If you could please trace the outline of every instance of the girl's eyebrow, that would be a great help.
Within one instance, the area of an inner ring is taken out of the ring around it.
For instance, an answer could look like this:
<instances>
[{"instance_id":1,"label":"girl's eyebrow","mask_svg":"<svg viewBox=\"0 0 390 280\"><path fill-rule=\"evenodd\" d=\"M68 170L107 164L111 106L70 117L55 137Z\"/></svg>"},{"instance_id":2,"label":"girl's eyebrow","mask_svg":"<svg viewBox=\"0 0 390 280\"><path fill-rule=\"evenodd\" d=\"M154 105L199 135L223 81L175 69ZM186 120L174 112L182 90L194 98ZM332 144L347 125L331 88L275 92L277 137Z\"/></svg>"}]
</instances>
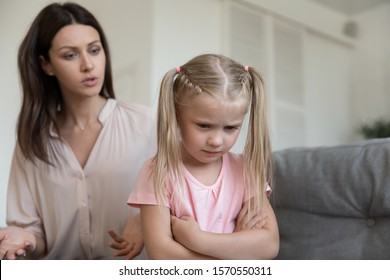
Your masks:
<instances>
[{"instance_id":1,"label":"girl's eyebrow","mask_svg":"<svg viewBox=\"0 0 390 280\"><path fill-rule=\"evenodd\" d=\"M228 123L223 125L223 127L231 126L234 127L238 127L242 125L242 122L236 122L234 123ZM208 121L195 121L196 124L200 124L211 125L209 126L215 125L215 123Z\"/></svg>"},{"instance_id":2,"label":"girl's eyebrow","mask_svg":"<svg viewBox=\"0 0 390 280\"><path fill-rule=\"evenodd\" d=\"M239 127L243 124L239 123L234 123L230 124L226 124L225 127Z\"/></svg>"}]
</instances>

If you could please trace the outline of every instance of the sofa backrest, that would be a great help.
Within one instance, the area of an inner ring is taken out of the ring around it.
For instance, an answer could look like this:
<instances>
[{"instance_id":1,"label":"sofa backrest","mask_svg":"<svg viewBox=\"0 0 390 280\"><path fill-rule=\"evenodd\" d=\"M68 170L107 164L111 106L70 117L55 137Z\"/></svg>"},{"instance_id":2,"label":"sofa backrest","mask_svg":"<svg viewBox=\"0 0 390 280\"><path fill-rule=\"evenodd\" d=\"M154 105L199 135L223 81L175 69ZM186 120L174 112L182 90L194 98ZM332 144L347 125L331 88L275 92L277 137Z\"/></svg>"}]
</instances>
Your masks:
<instances>
[{"instance_id":1,"label":"sofa backrest","mask_svg":"<svg viewBox=\"0 0 390 280\"><path fill-rule=\"evenodd\" d=\"M275 167L275 179L271 201L278 221L281 243L278 259L390 259L390 138L363 141L355 144L327 147L305 148L294 148L273 152Z\"/></svg>"}]
</instances>

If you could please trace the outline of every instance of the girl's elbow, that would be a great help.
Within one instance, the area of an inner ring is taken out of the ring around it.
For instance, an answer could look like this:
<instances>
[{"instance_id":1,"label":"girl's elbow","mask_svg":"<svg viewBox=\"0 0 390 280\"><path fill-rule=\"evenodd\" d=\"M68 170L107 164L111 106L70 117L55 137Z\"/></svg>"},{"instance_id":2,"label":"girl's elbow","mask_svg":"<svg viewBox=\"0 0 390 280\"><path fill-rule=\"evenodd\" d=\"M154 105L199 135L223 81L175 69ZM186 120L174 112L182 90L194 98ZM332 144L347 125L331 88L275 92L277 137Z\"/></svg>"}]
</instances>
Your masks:
<instances>
[{"instance_id":1,"label":"girl's elbow","mask_svg":"<svg viewBox=\"0 0 390 280\"><path fill-rule=\"evenodd\" d=\"M265 246L263 245L261 249L259 250L258 251L259 255L258 253L257 259L261 259L270 260L275 259L278 255L280 246L280 242L279 237L278 235L271 237L268 242L262 244L267 244Z\"/></svg>"},{"instance_id":2,"label":"girl's elbow","mask_svg":"<svg viewBox=\"0 0 390 280\"><path fill-rule=\"evenodd\" d=\"M279 233L277 232L273 234L269 243L269 259L275 259L277 256L279 252L280 246L280 240Z\"/></svg>"},{"instance_id":3,"label":"girl's elbow","mask_svg":"<svg viewBox=\"0 0 390 280\"><path fill-rule=\"evenodd\" d=\"M269 241L268 243L267 243L269 247L268 250L268 259L274 259L278 256L280 247L280 238L279 231L277 225L273 229L269 231L269 237L268 235Z\"/></svg>"},{"instance_id":4,"label":"girl's elbow","mask_svg":"<svg viewBox=\"0 0 390 280\"><path fill-rule=\"evenodd\" d=\"M269 248L270 246L269 251L269 258L267 259L275 259L278 255L280 246L280 242L278 237L277 240L274 241L270 243Z\"/></svg>"},{"instance_id":5,"label":"girl's elbow","mask_svg":"<svg viewBox=\"0 0 390 280\"><path fill-rule=\"evenodd\" d=\"M170 260L178 258L178 257L175 250L174 251L174 246L161 242L158 244L145 244L147 255L149 260Z\"/></svg>"},{"instance_id":6,"label":"girl's elbow","mask_svg":"<svg viewBox=\"0 0 390 280\"><path fill-rule=\"evenodd\" d=\"M151 248L147 246L145 246L146 248L147 256L149 260L165 260L172 259L172 257L170 254L168 249L163 247L155 246Z\"/></svg>"}]
</instances>

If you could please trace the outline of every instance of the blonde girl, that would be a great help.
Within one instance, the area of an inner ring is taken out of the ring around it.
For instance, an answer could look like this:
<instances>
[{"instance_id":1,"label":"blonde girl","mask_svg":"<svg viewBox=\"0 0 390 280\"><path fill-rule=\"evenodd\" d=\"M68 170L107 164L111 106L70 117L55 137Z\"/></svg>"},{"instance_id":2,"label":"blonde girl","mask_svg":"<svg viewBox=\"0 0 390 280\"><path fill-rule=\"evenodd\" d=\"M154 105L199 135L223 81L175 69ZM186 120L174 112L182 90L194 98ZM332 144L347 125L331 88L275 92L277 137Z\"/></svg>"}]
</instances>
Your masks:
<instances>
[{"instance_id":1,"label":"blonde girl","mask_svg":"<svg viewBox=\"0 0 390 280\"><path fill-rule=\"evenodd\" d=\"M267 117L267 110L262 77L255 69L240 64L224 56L211 54L206 54L195 57L185 64L167 72L161 84L158 109L158 149L156 155L146 163L141 171L137 184L128 201L130 205L141 208L141 218L145 244L149 257L153 259L271 259L277 255L279 247L278 229L275 217L266 194L270 192L269 185L272 173L271 149ZM243 154L239 155L230 152L237 139L247 112L249 112L248 134Z\"/></svg>"}]
</instances>

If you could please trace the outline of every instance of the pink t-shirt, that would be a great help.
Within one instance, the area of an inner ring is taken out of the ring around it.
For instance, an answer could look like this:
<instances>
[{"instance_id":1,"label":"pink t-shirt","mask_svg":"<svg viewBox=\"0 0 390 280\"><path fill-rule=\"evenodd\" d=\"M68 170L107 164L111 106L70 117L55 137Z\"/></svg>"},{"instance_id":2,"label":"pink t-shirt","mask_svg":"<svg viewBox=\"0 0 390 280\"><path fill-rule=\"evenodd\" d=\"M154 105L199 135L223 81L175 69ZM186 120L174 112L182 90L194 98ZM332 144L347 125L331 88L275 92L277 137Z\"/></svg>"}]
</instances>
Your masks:
<instances>
[{"instance_id":1,"label":"pink t-shirt","mask_svg":"<svg viewBox=\"0 0 390 280\"><path fill-rule=\"evenodd\" d=\"M164 206L170 208L171 214L180 217L185 215L193 217L198 223L202 230L217 233L229 233L233 232L238 214L247 198L243 177L243 161L242 156L231 153L227 153L223 156L222 167L220 173L216 181L213 185L209 186L204 185L191 175L189 171L184 168L185 174L185 185L182 196L184 200L181 204L178 196L173 194L173 186L171 180L166 186L166 201L170 203ZM154 192L151 171L151 158L144 165L141 170L138 180L134 189L131 193L128 200L128 204L134 207L138 207L141 205L158 205Z\"/></svg>"}]
</instances>

